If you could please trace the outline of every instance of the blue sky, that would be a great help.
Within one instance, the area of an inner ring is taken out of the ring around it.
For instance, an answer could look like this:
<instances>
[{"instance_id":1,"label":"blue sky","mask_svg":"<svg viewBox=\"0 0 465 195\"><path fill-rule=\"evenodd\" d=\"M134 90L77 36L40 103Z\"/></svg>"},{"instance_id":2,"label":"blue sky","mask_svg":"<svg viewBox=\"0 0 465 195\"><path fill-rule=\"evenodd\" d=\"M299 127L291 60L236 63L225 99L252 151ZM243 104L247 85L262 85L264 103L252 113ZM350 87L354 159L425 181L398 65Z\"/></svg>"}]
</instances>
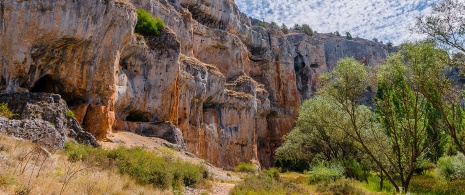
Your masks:
<instances>
[{"instance_id":1,"label":"blue sky","mask_svg":"<svg viewBox=\"0 0 465 195\"><path fill-rule=\"evenodd\" d=\"M390 41L397 45L407 40L417 40L425 37L409 30L415 22L415 17L421 14L428 14L431 10L431 5L440 0L234 0L241 11L254 18L263 19L268 22L284 23L290 27L296 23L301 24L308 24L315 30L319 32L330 32L339 31L342 35L349 31L353 37L360 36L358 37L369 39L377 38L381 41L385 42Z\"/></svg>"}]
</instances>

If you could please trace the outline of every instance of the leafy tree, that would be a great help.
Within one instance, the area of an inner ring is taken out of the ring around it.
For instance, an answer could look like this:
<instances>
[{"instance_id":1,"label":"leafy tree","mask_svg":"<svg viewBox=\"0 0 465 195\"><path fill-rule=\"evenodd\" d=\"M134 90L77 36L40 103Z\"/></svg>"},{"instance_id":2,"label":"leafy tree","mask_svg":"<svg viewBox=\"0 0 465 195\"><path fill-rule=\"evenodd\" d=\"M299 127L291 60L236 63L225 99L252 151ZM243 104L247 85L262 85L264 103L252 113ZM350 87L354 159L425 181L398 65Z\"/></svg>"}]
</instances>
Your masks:
<instances>
[{"instance_id":1,"label":"leafy tree","mask_svg":"<svg viewBox=\"0 0 465 195\"><path fill-rule=\"evenodd\" d=\"M275 22L271 22L270 27L273 29L278 29L279 28L277 24Z\"/></svg>"},{"instance_id":2,"label":"leafy tree","mask_svg":"<svg viewBox=\"0 0 465 195\"><path fill-rule=\"evenodd\" d=\"M430 149L441 140L429 140L428 131L428 116L432 110L428 108L428 101L418 89L420 84L415 79L411 77L415 70L411 69L403 62L404 56L399 53L389 56L387 63L380 68L378 75L378 87L375 102L378 117L392 149L381 151L388 159L388 165L394 168L399 177L402 188L408 191L409 184L418 166L418 162L423 154ZM400 186L394 185L396 189ZM436 131L434 128L430 130Z\"/></svg>"},{"instance_id":3,"label":"leafy tree","mask_svg":"<svg viewBox=\"0 0 465 195\"><path fill-rule=\"evenodd\" d=\"M413 70L411 76L418 85L417 88L427 99L435 110L441 115L441 119L444 124L445 133L449 135L453 143L457 146L457 150L463 153L465 152L465 128L464 124L465 112L461 103L463 99L463 93L451 84L451 80L444 73L450 63L449 55L444 51L436 48L436 44L433 42L421 42L414 44L407 44L402 46L403 54L402 62L408 67Z\"/></svg>"},{"instance_id":4,"label":"leafy tree","mask_svg":"<svg viewBox=\"0 0 465 195\"><path fill-rule=\"evenodd\" d=\"M463 52L465 52L465 2L460 0L444 0L435 4L433 7L432 13L426 16L422 15L417 18L416 27L417 32L426 34L430 37L442 44L450 46Z\"/></svg>"},{"instance_id":5,"label":"leafy tree","mask_svg":"<svg viewBox=\"0 0 465 195\"><path fill-rule=\"evenodd\" d=\"M299 24L295 24L293 28L295 30L302 30L302 28Z\"/></svg>"},{"instance_id":6,"label":"leafy tree","mask_svg":"<svg viewBox=\"0 0 465 195\"><path fill-rule=\"evenodd\" d=\"M156 18L153 18L150 13L149 13L142 9L138 9L137 12L138 16L138 20L135 28L135 32L141 34L145 36L148 36L159 35L161 31L164 27L164 21L157 16Z\"/></svg>"},{"instance_id":7,"label":"leafy tree","mask_svg":"<svg viewBox=\"0 0 465 195\"><path fill-rule=\"evenodd\" d=\"M288 34L289 32L289 30L287 26L286 26L283 22L281 26L281 30L284 34Z\"/></svg>"},{"instance_id":8,"label":"leafy tree","mask_svg":"<svg viewBox=\"0 0 465 195\"><path fill-rule=\"evenodd\" d=\"M303 23L302 28L305 34L307 34L309 36L313 36L314 32L313 31L310 27L309 25L305 24L304 25Z\"/></svg>"},{"instance_id":9,"label":"leafy tree","mask_svg":"<svg viewBox=\"0 0 465 195\"><path fill-rule=\"evenodd\" d=\"M346 38L350 40L352 39L352 34L351 36L350 32L346 32Z\"/></svg>"},{"instance_id":10,"label":"leafy tree","mask_svg":"<svg viewBox=\"0 0 465 195\"><path fill-rule=\"evenodd\" d=\"M387 44L388 47L392 47L393 45L393 44L390 40Z\"/></svg>"},{"instance_id":11,"label":"leafy tree","mask_svg":"<svg viewBox=\"0 0 465 195\"><path fill-rule=\"evenodd\" d=\"M337 36L341 36L339 32L340 31L336 31L333 33Z\"/></svg>"}]
</instances>

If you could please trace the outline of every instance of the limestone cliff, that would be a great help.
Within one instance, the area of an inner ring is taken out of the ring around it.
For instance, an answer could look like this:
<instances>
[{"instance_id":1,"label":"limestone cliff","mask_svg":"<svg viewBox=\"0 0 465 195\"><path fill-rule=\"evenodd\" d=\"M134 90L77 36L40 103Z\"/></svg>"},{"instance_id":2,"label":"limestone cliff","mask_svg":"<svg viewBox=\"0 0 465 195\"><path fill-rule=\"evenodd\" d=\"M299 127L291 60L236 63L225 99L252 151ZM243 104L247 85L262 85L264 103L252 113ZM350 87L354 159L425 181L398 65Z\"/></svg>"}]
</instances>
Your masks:
<instances>
[{"instance_id":1,"label":"limestone cliff","mask_svg":"<svg viewBox=\"0 0 465 195\"><path fill-rule=\"evenodd\" d=\"M76 1L54 0L49 1L29 0L0 0L0 89L2 93L23 91L59 93L75 111L77 120L90 132L102 139L112 131L130 131L144 135L161 137L185 147L191 152L220 167L231 168L241 162L251 162L267 167L272 165L274 151L281 143L281 137L290 131L295 124L298 108L303 100L311 97L318 89L318 75L331 69L341 57L352 56L368 65L377 65L385 59L390 49L382 44L359 39L350 40L327 34L317 34L311 37L296 31L284 35L280 30L268 29L251 25L250 19L240 12L233 0L118 0L84 0ZM167 26L158 37L142 37L133 33L136 20L135 8L142 8L163 19Z\"/></svg>"}]
</instances>

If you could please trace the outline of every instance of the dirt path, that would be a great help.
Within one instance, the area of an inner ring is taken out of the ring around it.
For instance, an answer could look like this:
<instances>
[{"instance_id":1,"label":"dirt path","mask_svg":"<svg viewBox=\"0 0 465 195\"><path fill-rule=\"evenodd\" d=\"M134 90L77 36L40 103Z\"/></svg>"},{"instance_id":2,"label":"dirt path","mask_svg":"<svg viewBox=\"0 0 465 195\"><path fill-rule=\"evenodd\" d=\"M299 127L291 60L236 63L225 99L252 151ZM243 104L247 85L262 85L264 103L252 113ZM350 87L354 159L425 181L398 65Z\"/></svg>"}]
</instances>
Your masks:
<instances>
[{"instance_id":1,"label":"dirt path","mask_svg":"<svg viewBox=\"0 0 465 195\"><path fill-rule=\"evenodd\" d=\"M212 194L217 195L229 195L231 191L235 186L235 184L225 183L214 183L212 189Z\"/></svg>"},{"instance_id":2,"label":"dirt path","mask_svg":"<svg viewBox=\"0 0 465 195\"><path fill-rule=\"evenodd\" d=\"M168 152L172 155L184 161L195 163L204 164L207 168L215 181L212 181L212 185L211 194L216 195L228 195L235 186L234 182L238 182L242 179L233 172L227 171L204 162L205 160L196 157L190 153L183 151L171 150L167 147L174 147L174 145L162 139L150 137L146 137L138 135L133 133L127 132L118 132L110 135L108 140L105 142L100 142L103 148L110 149L116 148L120 146L131 147L143 147L161 154L165 154ZM204 191L193 189L188 189L186 194L200 194Z\"/></svg>"}]
</instances>

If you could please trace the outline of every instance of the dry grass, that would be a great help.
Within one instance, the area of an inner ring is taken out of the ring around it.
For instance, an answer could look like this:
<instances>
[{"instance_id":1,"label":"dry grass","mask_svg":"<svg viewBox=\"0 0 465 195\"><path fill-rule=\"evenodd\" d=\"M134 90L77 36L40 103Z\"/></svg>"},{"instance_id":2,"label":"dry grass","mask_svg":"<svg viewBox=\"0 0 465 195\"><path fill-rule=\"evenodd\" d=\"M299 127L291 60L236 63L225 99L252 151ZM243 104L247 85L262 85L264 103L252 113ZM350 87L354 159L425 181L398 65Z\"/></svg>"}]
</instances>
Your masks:
<instances>
[{"instance_id":1,"label":"dry grass","mask_svg":"<svg viewBox=\"0 0 465 195\"><path fill-rule=\"evenodd\" d=\"M0 133L0 194L170 194L170 191L161 191L149 185L139 185L132 179L127 176L120 175L115 170L109 169L103 169L96 167L91 167L80 162L69 162L66 157L58 154L50 154L45 150L28 141L18 140L12 137Z\"/></svg>"}]
</instances>

